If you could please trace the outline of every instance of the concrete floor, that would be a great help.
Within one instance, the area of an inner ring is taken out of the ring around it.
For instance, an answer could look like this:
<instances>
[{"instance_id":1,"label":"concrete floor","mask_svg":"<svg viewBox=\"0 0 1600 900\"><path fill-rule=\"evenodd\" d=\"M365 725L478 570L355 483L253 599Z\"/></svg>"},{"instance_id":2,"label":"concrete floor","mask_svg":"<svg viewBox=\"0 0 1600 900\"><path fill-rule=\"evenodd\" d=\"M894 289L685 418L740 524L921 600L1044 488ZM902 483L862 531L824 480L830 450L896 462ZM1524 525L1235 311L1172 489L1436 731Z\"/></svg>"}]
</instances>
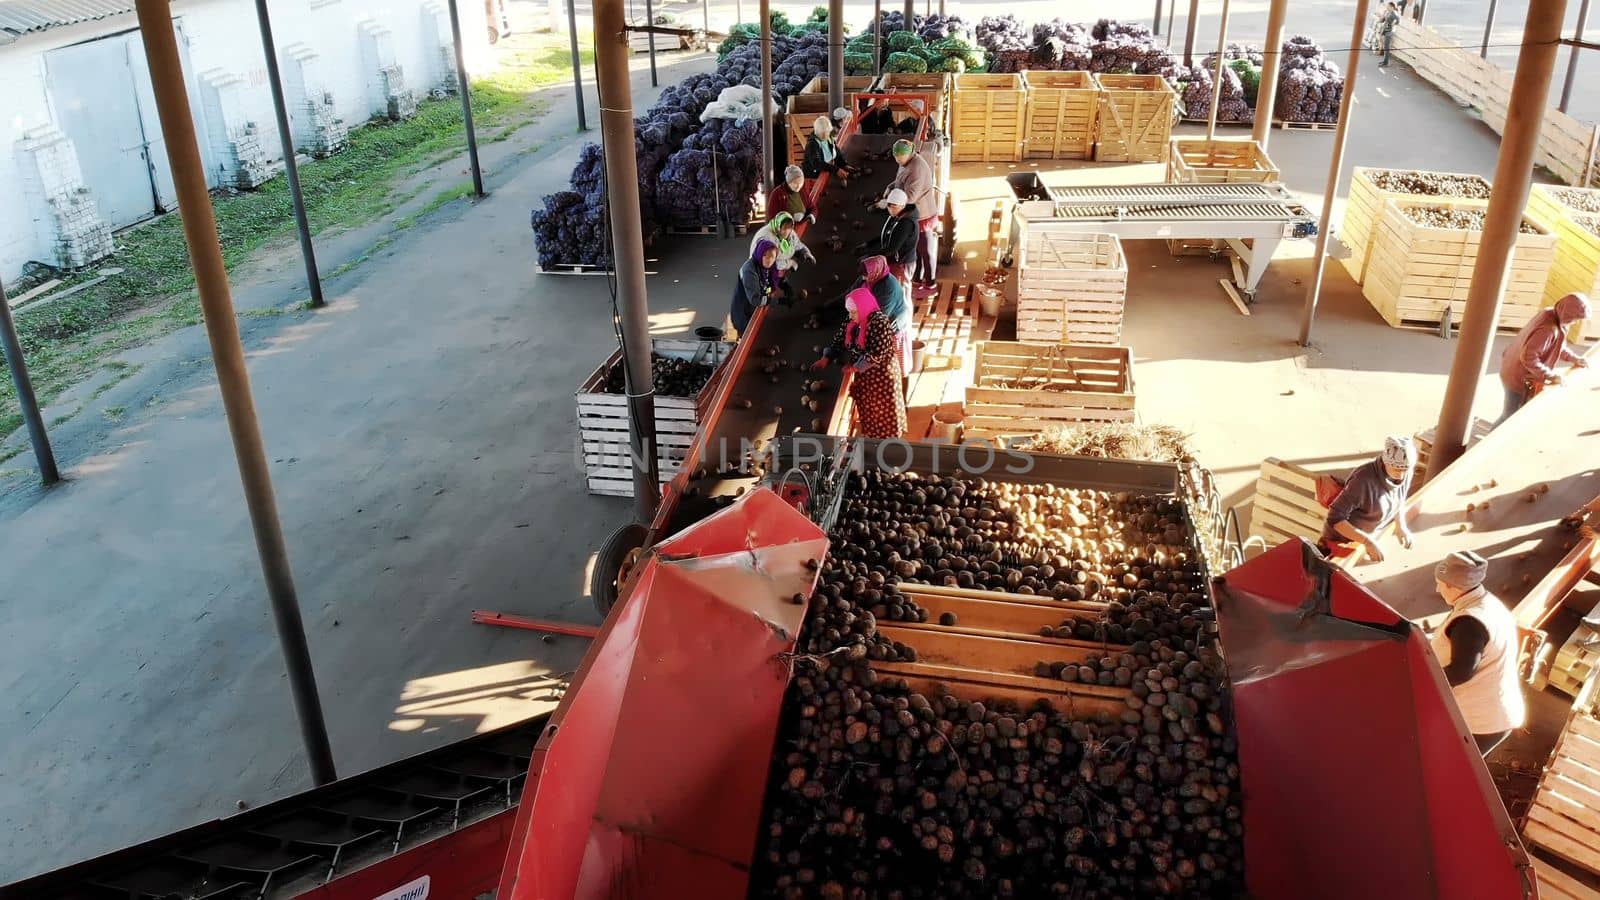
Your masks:
<instances>
[{"instance_id":1,"label":"concrete floor","mask_svg":"<svg viewBox=\"0 0 1600 900\"><path fill-rule=\"evenodd\" d=\"M535 713L552 702L559 676L578 664L583 642L470 625L469 610L483 607L594 622L584 583L593 548L630 514L628 502L589 497L574 459L571 391L612 347L605 279L533 276L527 209L564 183L580 146L558 92L556 111L538 127L549 143L536 153L503 161L491 180L491 197L415 228L336 288L327 311L248 322L252 377L339 768L349 774ZM145 370L123 388L131 414L109 433L64 447L69 483L48 492L15 491L0 503L0 571L7 572L0 626L12 651L0 658L0 687L12 701L0 709L0 882L48 869L305 788L308 779L201 332L188 330L147 351ZM1314 350L1294 345L1311 242L1289 246L1266 277L1254 316L1242 318L1214 285L1222 270L1201 259L1169 260L1157 245L1134 245L1128 328L1143 419L1186 427L1234 503L1243 500L1262 456L1358 462L1390 432L1410 432L1434 420L1453 343L1384 326L1337 265L1330 267ZM1400 69L1362 78L1351 161L1488 173L1493 167L1496 137ZM672 335L720 318L746 241L680 240L658 246L650 290L655 332ZM1271 149L1290 184L1316 203L1332 135L1275 132ZM1481 395L1482 414L1499 402L1491 382ZM636 75L636 107L652 96ZM985 190L977 181L965 196L976 206ZM1129 181L1154 174L1127 166Z\"/></svg>"}]
</instances>

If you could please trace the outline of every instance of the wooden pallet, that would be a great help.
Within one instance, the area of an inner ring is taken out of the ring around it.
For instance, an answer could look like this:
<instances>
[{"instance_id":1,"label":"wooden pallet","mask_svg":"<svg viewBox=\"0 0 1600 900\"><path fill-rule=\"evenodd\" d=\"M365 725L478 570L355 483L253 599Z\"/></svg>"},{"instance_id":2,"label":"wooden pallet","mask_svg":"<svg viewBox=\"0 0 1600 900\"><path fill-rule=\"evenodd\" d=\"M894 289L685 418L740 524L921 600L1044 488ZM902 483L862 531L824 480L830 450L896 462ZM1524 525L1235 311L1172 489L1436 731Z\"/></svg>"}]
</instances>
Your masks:
<instances>
[{"instance_id":1,"label":"wooden pallet","mask_svg":"<svg viewBox=\"0 0 1600 900\"><path fill-rule=\"evenodd\" d=\"M1600 631L1581 622L1555 655L1548 676L1550 685L1571 696L1577 697L1587 680L1600 662Z\"/></svg>"},{"instance_id":2,"label":"wooden pallet","mask_svg":"<svg viewBox=\"0 0 1600 900\"><path fill-rule=\"evenodd\" d=\"M1091 73L1082 71L1043 71L1025 70L1022 74L1028 86L1029 98L1024 153L1025 158L1070 159L1088 159L1093 155L1096 119L1098 114L1098 92Z\"/></svg>"},{"instance_id":3,"label":"wooden pallet","mask_svg":"<svg viewBox=\"0 0 1600 900\"><path fill-rule=\"evenodd\" d=\"M1537 877L1539 897L1543 900L1591 900L1600 892L1600 888L1583 882L1568 872L1535 854L1530 854L1530 859Z\"/></svg>"},{"instance_id":4,"label":"wooden pallet","mask_svg":"<svg viewBox=\"0 0 1600 900\"><path fill-rule=\"evenodd\" d=\"M1418 452L1416 470L1420 474L1426 471L1436 433L1436 426L1430 426L1414 433L1413 438ZM1494 428L1494 423L1488 420L1474 417L1471 421L1467 443L1468 447L1488 434ZM1419 488L1422 479L1418 478L1415 485Z\"/></svg>"},{"instance_id":5,"label":"wooden pallet","mask_svg":"<svg viewBox=\"0 0 1600 900\"><path fill-rule=\"evenodd\" d=\"M590 493L632 497L633 480L627 396L603 390L610 372L622 363L620 348L595 370L575 392L578 434ZM700 359L716 366L710 379L696 397L655 396L657 462L663 484L676 474L687 454L714 390L724 375L734 344L720 341L711 342L659 339L652 342L653 354L681 359Z\"/></svg>"},{"instance_id":6,"label":"wooden pallet","mask_svg":"<svg viewBox=\"0 0 1600 900\"><path fill-rule=\"evenodd\" d=\"M613 270L609 267L587 264L556 264L551 267L536 266L535 271L539 274L564 275L610 275Z\"/></svg>"},{"instance_id":7,"label":"wooden pallet","mask_svg":"<svg viewBox=\"0 0 1600 900\"><path fill-rule=\"evenodd\" d=\"M1594 679L1590 679L1574 708L1543 772L1522 827L1523 840L1591 873L1600 874L1600 720L1593 716ZM1578 896L1593 897L1595 892L1587 890Z\"/></svg>"},{"instance_id":8,"label":"wooden pallet","mask_svg":"<svg viewBox=\"0 0 1600 900\"><path fill-rule=\"evenodd\" d=\"M1218 128L1253 128L1253 122L1226 120L1219 119L1216 123ZM1186 124L1205 126L1210 126L1209 120L1205 118L1197 118L1186 116L1180 117L1179 121Z\"/></svg>"},{"instance_id":9,"label":"wooden pallet","mask_svg":"<svg viewBox=\"0 0 1600 900\"><path fill-rule=\"evenodd\" d=\"M1482 232L1421 226L1404 214L1409 209L1423 207L1485 208L1487 201L1431 198L1427 201L1386 200L1374 234L1363 294L1389 325L1398 327L1404 323L1437 324L1448 313L1455 324L1461 322ZM1530 218L1524 218L1537 233L1517 235L1497 324L1498 328L1517 329L1540 310L1549 273L1554 257L1556 237L1546 228Z\"/></svg>"},{"instance_id":10,"label":"wooden pallet","mask_svg":"<svg viewBox=\"0 0 1600 900\"><path fill-rule=\"evenodd\" d=\"M954 161L1018 161L1022 159L1026 136L1029 99L1027 81L1019 74L970 73L955 76L951 97L951 156Z\"/></svg>"},{"instance_id":11,"label":"wooden pallet","mask_svg":"<svg viewBox=\"0 0 1600 900\"><path fill-rule=\"evenodd\" d=\"M1094 77L1099 90L1094 158L1103 162L1164 162L1170 149L1171 131L1176 115L1178 94L1162 76L1099 74Z\"/></svg>"},{"instance_id":12,"label":"wooden pallet","mask_svg":"<svg viewBox=\"0 0 1600 900\"><path fill-rule=\"evenodd\" d=\"M1173 139L1167 166L1166 182L1171 183L1275 183L1281 180L1279 170L1258 142L1247 139L1224 139L1210 140L1179 137Z\"/></svg>"},{"instance_id":13,"label":"wooden pallet","mask_svg":"<svg viewBox=\"0 0 1600 900\"><path fill-rule=\"evenodd\" d=\"M1117 235L1064 233L1035 230L1028 234L1027 265L1018 273L1017 308L1017 338L1023 343L1120 345L1127 287L1128 267Z\"/></svg>"},{"instance_id":14,"label":"wooden pallet","mask_svg":"<svg viewBox=\"0 0 1600 900\"><path fill-rule=\"evenodd\" d=\"M1555 255L1544 295L1544 305L1551 305L1568 293L1582 293L1600 297L1600 235L1586 224L1600 221L1600 214L1589 214L1568 205L1562 198L1577 194L1600 198L1600 189L1563 188L1546 185L1535 185L1531 191L1527 209L1530 216L1551 228L1557 238ZM1600 311L1579 332L1595 333Z\"/></svg>"},{"instance_id":15,"label":"wooden pallet","mask_svg":"<svg viewBox=\"0 0 1600 900\"><path fill-rule=\"evenodd\" d=\"M1131 351L1125 347L1089 346L1057 344L1047 346L1012 342L987 341L979 344L972 385L965 390L966 435L991 439L1034 436L1056 426L1135 420L1135 397Z\"/></svg>"},{"instance_id":16,"label":"wooden pallet","mask_svg":"<svg viewBox=\"0 0 1600 900\"><path fill-rule=\"evenodd\" d=\"M1261 537L1270 547L1295 538L1302 538L1314 542L1320 538L1328 511L1316 500L1316 474L1295 464L1270 457L1262 461L1251 512L1250 537Z\"/></svg>"},{"instance_id":17,"label":"wooden pallet","mask_svg":"<svg viewBox=\"0 0 1600 900\"><path fill-rule=\"evenodd\" d=\"M1355 167L1342 219L1337 229L1338 238L1349 248L1350 253L1341 262L1357 284L1363 284L1367 276L1367 269L1377 222L1382 212L1384 201L1389 199L1427 202L1438 198L1432 195L1405 194L1381 189L1374 182L1372 174L1389 170L1370 167ZM1435 173L1476 180L1487 190L1489 182L1479 176L1460 173Z\"/></svg>"},{"instance_id":18,"label":"wooden pallet","mask_svg":"<svg viewBox=\"0 0 1600 900\"><path fill-rule=\"evenodd\" d=\"M979 316L978 300L974 285L941 280L937 293L914 301L913 322L913 340L922 342L922 369L955 369L960 367L972 338L974 324Z\"/></svg>"},{"instance_id":19,"label":"wooden pallet","mask_svg":"<svg viewBox=\"0 0 1600 900\"><path fill-rule=\"evenodd\" d=\"M1331 132L1337 129L1339 123L1305 122L1297 122L1285 120L1279 120L1275 122L1277 128L1288 130L1323 131Z\"/></svg>"}]
</instances>

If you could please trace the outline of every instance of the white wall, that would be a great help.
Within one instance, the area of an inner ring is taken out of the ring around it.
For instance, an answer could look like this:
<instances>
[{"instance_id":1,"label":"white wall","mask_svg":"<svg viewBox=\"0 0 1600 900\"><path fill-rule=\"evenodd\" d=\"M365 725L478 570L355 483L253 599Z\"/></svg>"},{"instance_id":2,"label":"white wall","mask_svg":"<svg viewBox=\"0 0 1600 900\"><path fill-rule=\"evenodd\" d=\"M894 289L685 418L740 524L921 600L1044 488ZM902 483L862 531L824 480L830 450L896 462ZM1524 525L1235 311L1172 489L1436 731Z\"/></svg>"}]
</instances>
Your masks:
<instances>
[{"instance_id":1,"label":"white wall","mask_svg":"<svg viewBox=\"0 0 1600 900\"><path fill-rule=\"evenodd\" d=\"M441 53L429 41L449 37L447 18L438 28L428 17L445 8L441 0L273 0L271 7L274 36L283 68L285 47L299 43L316 50L319 75L334 97L340 116L353 128L378 112L369 95L370 74L364 71L359 30L363 22L374 21L388 29L395 60L403 69L407 85L421 97L441 78ZM52 29L0 46L0 199L0 250L0 278L14 279L27 261L50 259L49 242L40 239L28 204L22 202L23 174L17 146L24 131L54 121L46 82L44 56L49 50L136 28L132 13L97 22ZM173 6L188 42L191 78L218 70L240 76L234 108L257 124L270 159L282 159L253 6L250 0L178 0ZM458 7L469 58L481 57L487 30L482 2L461 0ZM201 97L190 95L202 144L213 143L202 110ZM217 155L207 147L208 162L215 168ZM292 111L296 98L287 98Z\"/></svg>"}]
</instances>

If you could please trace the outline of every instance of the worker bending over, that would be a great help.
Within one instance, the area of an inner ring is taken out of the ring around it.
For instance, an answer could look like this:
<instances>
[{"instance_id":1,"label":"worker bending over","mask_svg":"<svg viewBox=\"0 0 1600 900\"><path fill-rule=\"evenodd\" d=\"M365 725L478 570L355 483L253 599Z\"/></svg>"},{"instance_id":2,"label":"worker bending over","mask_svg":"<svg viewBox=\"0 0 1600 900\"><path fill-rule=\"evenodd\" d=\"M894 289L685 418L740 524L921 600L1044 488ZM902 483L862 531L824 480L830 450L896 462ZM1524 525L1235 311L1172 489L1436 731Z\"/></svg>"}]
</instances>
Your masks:
<instances>
[{"instance_id":1,"label":"worker bending over","mask_svg":"<svg viewBox=\"0 0 1600 900\"><path fill-rule=\"evenodd\" d=\"M1399 542L1406 548L1412 547L1412 535L1402 515L1405 500L1409 493L1417 455L1415 445L1408 436L1388 437L1381 455L1355 469L1345 481L1329 505L1325 525L1317 548L1327 557L1338 558L1350 555L1358 547L1365 547L1368 557L1381 562L1385 556L1378 544L1378 535L1391 523L1396 523Z\"/></svg>"},{"instance_id":2,"label":"worker bending over","mask_svg":"<svg viewBox=\"0 0 1600 900\"><path fill-rule=\"evenodd\" d=\"M932 289L936 284L935 260L937 239L936 230L939 213L933 171L925 159L917 153L911 141L901 139L893 145L892 154L898 167L897 174L890 187L890 191L898 189L906 195L908 204L916 210L917 224L917 241L914 258L915 266L912 276L913 288ZM887 193L878 205L882 208L887 205Z\"/></svg>"},{"instance_id":3,"label":"worker bending over","mask_svg":"<svg viewBox=\"0 0 1600 900\"><path fill-rule=\"evenodd\" d=\"M881 311L891 319L895 326L902 375L911 373L912 352L913 311L898 280L891 276L887 259L880 254L861 259L862 275L852 286L851 290L865 288L871 291Z\"/></svg>"},{"instance_id":4,"label":"worker bending over","mask_svg":"<svg viewBox=\"0 0 1600 900\"><path fill-rule=\"evenodd\" d=\"M1452 609L1432 641L1433 650L1453 690L1458 708L1484 757L1525 720L1526 708L1518 677L1518 643L1516 619L1503 602L1484 587L1488 563L1480 556L1469 551L1453 553L1435 566L1436 590Z\"/></svg>"},{"instance_id":5,"label":"worker bending over","mask_svg":"<svg viewBox=\"0 0 1600 900\"><path fill-rule=\"evenodd\" d=\"M780 298L780 276L777 269L778 246L771 239L759 239L752 251L751 257L744 262L735 283L731 300L729 317L733 328L741 337L756 309L767 305L774 300Z\"/></svg>"},{"instance_id":6,"label":"worker bending over","mask_svg":"<svg viewBox=\"0 0 1600 900\"><path fill-rule=\"evenodd\" d=\"M780 212L769 222L756 232L752 239L750 248L753 259L757 245L763 241L768 241L774 244L778 251L776 265L779 278L785 277L798 266L797 257L815 264L816 258L810 249L802 242L798 236L794 219L788 212Z\"/></svg>"},{"instance_id":7,"label":"worker bending over","mask_svg":"<svg viewBox=\"0 0 1600 900\"><path fill-rule=\"evenodd\" d=\"M781 212L788 212L797 224L817 221L816 211L814 203L805 191L805 173L799 165L789 165L784 172L784 181L773 188L767 197L766 213L769 220L775 217Z\"/></svg>"},{"instance_id":8,"label":"worker bending over","mask_svg":"<svg viewBox=\"0 0 1600 900\"><path fill-rule=\"evenodd\" d=\"M1587 296L1581 293L1569 293L1551 307L1542 310L1530 318L1502 353L1500 375L1505 397L1503 412L1496 425L1501 424L1546 385L1559 385L1562 379L1553 367L1562 361L1567 361L1577 368L1587 368L1587 361L1566 343L1565 332L1573 323L1589 318L1590 306Z\"/></svg>"},{"instance_id":9,"label":"worker bending over","mask_svg":"<svg viewBox=\"0 0 1600 900\"><path fill-rule=\"evenodd\" d=\"M901 283L906 292L910 294L909 273L916 254L918 208L908 203L906 191L893 187L882 202L887 215L878 235L873 239L859 245L854 249L858 257L881 255L886 257L892 273Z\"/></svg>"},{"instance_id":10,"label":"worker bending over","mask_svg":"<svg viewBox=\"0 0 1600 900\"><path fill-rule=\"evenodd\" d=\"M833 123L827 116L818 116L814 121L812 134L808 139L804 150L803 161L804 174L809 178L818 178L824 171L846 178L855 172L848 164L842 152L833 138Z\"/></svg>"},{"instance_id":11,"label":"worker bending over","mask_svg":"<svg viewBox=\"0 0 1600 900\"><path fill-rule=\"evenodd\" d=\"M902 375L894 323L879 307L871 289L859 288L847 295L845 303L849 319L839 330L821 357L810 368L816 372L835 362L854 373L848 392L858 420L858 433L866 439L892 439L900 437L908 427L902 383Z\"/></svg>"}]
</instances>

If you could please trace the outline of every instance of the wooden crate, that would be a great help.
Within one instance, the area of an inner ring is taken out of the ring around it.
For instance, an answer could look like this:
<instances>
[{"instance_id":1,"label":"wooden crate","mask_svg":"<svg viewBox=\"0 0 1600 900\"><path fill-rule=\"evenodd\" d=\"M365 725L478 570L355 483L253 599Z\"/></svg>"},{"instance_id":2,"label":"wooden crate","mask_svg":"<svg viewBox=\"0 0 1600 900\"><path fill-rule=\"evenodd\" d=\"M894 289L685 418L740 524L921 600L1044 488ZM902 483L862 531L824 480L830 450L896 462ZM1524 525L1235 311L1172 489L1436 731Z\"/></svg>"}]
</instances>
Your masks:
<instances>
[{"instance_id":1,"label":"wooden crate","mask_svg":"<svg viewBox=\"0 0 1600 900\"><path fill-rule=\"evenodd\" d=\"M785 128L787 135L788 164L800 165L804 155L805 145L812 133L815 120L819 115L831 115L826 94L798 93L788 96L785 108Z\"/></svg>"},{"instance_id":2,"label":"wooden crate","mask_svg":"<svg viewBox=\"0 0 1600 900\"><path fill-rule=\"evenodd\" d=\"M1436 426L1430 426L1414 433L1413 439L1417 449L1417 458L1416 469L1419 474L1426 472L1436 432ZM1489 420L1473 417L1470 426L1467 443L1468 447L1488 434L1494 428L1494 423ZM1414 484L1413 490L1420 486L1420 477Z\"/></svg>"},{"instance_id":3,"label":"wooden crate","mask_svg":"<svg viewBox=\"0 0 1600 900\"><path fill-rule=\"evenodd\" d=\"M922 370L960 369L972 338L972 327L979 317L979 304L974 284L940 281L937 294L913 300L913 340L923 341Z\"/></svg>"},{"instance_id":4,"label":"wooden crate","mask_svg":"<svg viewBox=\"0 0 1600 900\"><path fill-rule=\"evenodd\" d=\"M877 80L877 76L867 75L845 76L843 80L844 107L854 109L854 99L856 94L870 91ZM804 94L820 94L826 96L828 92L828 76L820 73L804 86L799 93Z\"/></svg>"},{"instance_id":5,"label":"wooden crate","mask_svg":"<svg viewBox=\"0 0 1600 900\"><path fill-rule=\"evenodd\" d=\"M1328 511L1316 500L1316 474L1295 464L1270 457L1262 461L1250 515L1249 536L1261 538L1270 547L1295 538L1303 538L1314 543L1320 538Z\"/></svg>"},{"instance_id":6,"label":"wooden crate","mask_svg":"<svg viewBox=\"0 0 1600 900\"><path fill-rule=\"evenodd\" d=\"M1089 159L1093 154L1098 103L1098 92L1091 73L1082 71L1041 71L1027 70L1022 73L1028 87L1029 96L1024 151L1025 158L1070 159Z\"/></svg>"},{"instance_id":7,"label":"wooden crate","mask_svg":"<svg viewBox=\"0 0 1600 900\"><path fill-rule=\"evenodd\" d=\"M1211 140L1181 137L1172 139L1167 166L1166 182L1171 183L1275 183L1280 181L1280 172L1259 143L1248 139L1221 139Z\"/></svg>"},{"instance_id":8,"label":"wooden crate","mask_svg":"<svg viewBox=\"0 0 1600 900\"><path fill-rule=\"evenodd\" d=\"M1456 324L1462 319L1481 232L1423 226L1412 221L1404 212L1417 207L1485 208L1487 201L1429 199L1425 201L1385 200L1372 241L1372 249L1363 294L1390 326L1414 325L1434 328L1447 313ZM1518 234L1497 324L1498 328L1518 329L1541 308L1546 282L1554 257L1556 237L1536 221L1525 218L1537 233Z\"/></svg>"},{"instance_id":9,"label":"wooden crate","mask_svg":"<svg viewBox=\"0 0 1600 900\"><path fill-rule=\"evenodd\" d=\"M1046 346L1013 342L987 341L979 344L972 385L965 390L965 433L968 437L993 439L1032 436L1055 426L1113 421L1135 421L1135 400L1131 351L1125 347L1085 346L1061 344Z\"/></svg>"},{"instance_id":10,"label":"wooden crate","mask_svg":"<svg viewBox=\"0 0 1600 900\"><path fill-rule=\"evenodd\" d=\"M1110 234L1066 233L1032 229L1028 236L1027 265L1019 271L1017 294L1017 338L1023 343L1120 345L1127 285L1128 268L1119 237Z\"/></svg>"},{"instance_id":11,"label":"wooden crate","mask_svg":"<svg viewBox=\"0 0 1600 900\"><path fill-rule=\"evenodd\" d=\"M1429 202L1440 198L1430 195L1403 194L1378 188L1373 182L1371 173L1389 170L1370 167L1354 167L1349 192L1342 218L1337 230L1337 236L1351 251L1341 262L1357 284L1365 284L1372 239L1376 232L1375 225L1382 211L1384 201L1388 199L1407 201ZM1460 173L1437 173L1478 180L1487 188L1490 183L1479 176Z\"/></svg>"},{"instance_id":12,"label":"wooden crate","mask_svg":"<svg viewBox=\"0 0 1600 900\"><path fill-rule=\"evenodd\" d=\"M1600 631L1580 620L1577 627L1555 654L1548 675L1548 685L1576 698L1600 662ZM1593 616L1597 610L1591 610L1589 616Z\"/></svg>"},{"instance_id":13,"label":"wooden crate","mask_svg":"<svg viewBox=\"0 0 1600 900\"><path fill-rule=\"evenodd\" d=\"M951 103L952 160L957 161L1018 161L1023 158L1029 101L1027 82L1021 74L999 74L974 73L956 75Z\"/></svg>"},{"instance_id":14,"label":"wooden crate","mask_svg":"<svg viewBox=\"0 0 1600 900\"><path fill-rule=\"evenodd\" d=\"M1532 189L1527 210L1530 216L1548 227L1555 233L1557 240L1554 260L1544 294L1544 305L1550 305L1569 293L1585 293L1592 297L1600 295L1600 237L1584 223L1600 222L1600 214L1592 214L1571 208L1562 199L1563 194L1578 193L1600 198L1600 189L1563 188L1536 184ZM1593 316L1584 330L1590 334L1595 333L1595 323Z\"/></svg>"},{"instance_id":15,"label":"wooden crate","mask_svg":"<svg viewBox=\"0 0 1600 900\"><path fill-rule=\"evenodd\" d=\"M1586 681L1546 764L1520 830L1524 841L1594 874L1600 874L1600 720L1594 717L1595 677ZM1584 889L1573 896L1593 897L1593 889Z\"/></svg>"},{"instance_id":16,"label":"wooden crate","mask_svg":"<svg viewBox=\"0 0 1600 900\"><path fill-rule=\"evenodd\" d=\"M932 105L932 123L941 130L948 132L948 107L953 74L941 72L922 73L883 73L873 88L873 93L885 93L923 95Z\"/></svg>"},{"instance_id":17,"label":"wooden crate","mask_svg":"<svg viewBox=\"0 0 1600 900\"><path fill-rule=\"evenodd\" d=\"M577 422L590 494L631 497L633 492L627 396L603 390L609 373L623 361L620 348L589 376L576 392ZM688 451L711 398L725 371L735 345L729 342L656 339L651 349L655 355L681 359L696 359L716 365L711 378L696 397L670 397L657 394L654 401L657 433L657 456L660 480L664 483L676 475Z\"/></svg>"},{"instance_id":18,"label":"wooden crate","mask_svg":"<svg viewBox=\"0 0 1600 900\"><path fill-rule=\"evenodd\" d=\"M1177 115L1177 93L1161 75L1094 75L1098 96L1094 159L1105 162L1164 162L1170 150L1171 130Z\"/></svg>"}]
</instances>

